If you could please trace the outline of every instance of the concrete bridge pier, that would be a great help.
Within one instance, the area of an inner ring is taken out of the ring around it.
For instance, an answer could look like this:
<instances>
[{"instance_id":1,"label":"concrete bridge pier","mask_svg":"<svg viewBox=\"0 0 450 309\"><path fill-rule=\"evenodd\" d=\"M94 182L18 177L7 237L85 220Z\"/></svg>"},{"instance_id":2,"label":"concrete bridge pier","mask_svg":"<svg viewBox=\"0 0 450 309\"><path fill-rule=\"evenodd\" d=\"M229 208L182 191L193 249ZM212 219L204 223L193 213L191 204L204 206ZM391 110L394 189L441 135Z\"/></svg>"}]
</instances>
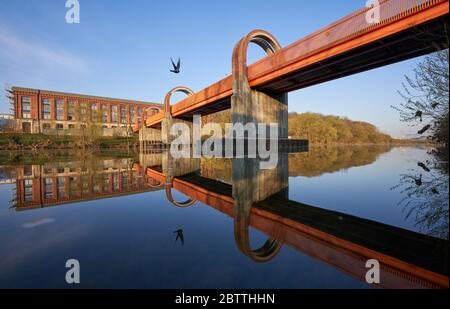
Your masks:
<instances>
[{"instance_id":1,"label":"concrete bridge pier","mask_svg":"<svg viewBox=\"0 0 450 309\"><path fill-rule=\"evenodd\" d=\"M246 124L251 123L257 124L262 123L267 124L274 123L278 124L278 139L288 139L288 103L287 94L284 93L275 95L263 93L258 91L252 90L249 85L247 67L247 51L249 43L254 43L261 47L268 54L272 54L281 49L280 45L274 37L269 33L263 30L256 30L251 32L236 44L233 51L232 62L233 94L231 98L231 116L233 124L238 123ZM265 136L258 136L258 138L270 138L268 127L267 127Z\"/></svg>"}]
</instances>

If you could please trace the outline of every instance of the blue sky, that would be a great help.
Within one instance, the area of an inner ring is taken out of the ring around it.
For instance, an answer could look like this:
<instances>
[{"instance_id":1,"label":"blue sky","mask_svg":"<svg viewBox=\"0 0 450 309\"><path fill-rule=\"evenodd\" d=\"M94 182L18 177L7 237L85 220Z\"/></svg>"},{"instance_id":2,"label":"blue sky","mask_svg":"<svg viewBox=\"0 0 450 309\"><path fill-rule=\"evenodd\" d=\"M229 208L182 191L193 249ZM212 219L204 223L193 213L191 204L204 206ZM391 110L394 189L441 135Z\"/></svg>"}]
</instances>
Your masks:
<instances>
[{"instance_id":1,"label":"blue sky","mask_svg":"<svg viewBox=\"0 0 450 309\"><path fill-rule=\"evenodd\" d=\"M28 87L158 102L162 101L167 91L175 86L184 85L197 91L222 78L231 72L231 54L233 46L243 35L256 28L268 30L285 46L365 5L365 1L355 0L280 0L276 1L262 0L185 1L103 0L79 0L81 11L81 24L66 24L65 19L65 0L0 0L0 83ZM419 58L386 67L290 93L288 110L299 112L309 111L342 116L375 124L382 131L399 137L413 132L408 126L398 121L398 114L389 106L402 102L397 92L401 87L405 74L410 74ZM176 75L169 72L170 57L182 59L182 74ZM264 54L253 46L249 52L249 62L256 60ZM0 112L7 112L9 107L3 95L0 101ZM174 102L181 99L182 95L173 97Z\"/></svg>"}]
</instances>

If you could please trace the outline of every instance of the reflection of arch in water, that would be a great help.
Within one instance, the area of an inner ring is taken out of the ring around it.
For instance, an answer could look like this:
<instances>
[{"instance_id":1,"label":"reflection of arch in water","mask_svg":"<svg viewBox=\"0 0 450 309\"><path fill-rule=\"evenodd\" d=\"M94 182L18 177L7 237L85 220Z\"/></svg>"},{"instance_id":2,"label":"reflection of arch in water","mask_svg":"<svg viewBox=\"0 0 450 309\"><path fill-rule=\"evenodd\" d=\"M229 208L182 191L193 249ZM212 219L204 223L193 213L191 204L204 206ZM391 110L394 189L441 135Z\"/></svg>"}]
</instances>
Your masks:
<instances>
[{"instance_id":1,"label":"reflection of arch in water","mask_svg":"<svg viewBox=\"0 0 450 309\"><path fill-rule=\"evenodd\" d=\"M253 206L253 202L251 197L247 195L242 195L241 197L234 200L235 209L234 216L234 235L236 244L240 251L256 262L268 262L277 255L281 248L283 243L277 239L280 235L272 235L276 237L269 237L262 246L256 249L252 249L250 241L250 236L249 229L251 217L251 210Z\"/></svg>"},{"instance_id":2,"label":"reflection of arch in water","mask_svg":"<svg viewBox=\"0 0 450 309\"><path fill-rule=\"evenodd\" d=\"M156 188L160 187L165 186L165 188L166 196L169 201L170 202L177 207L183 208L188 207L193 205L197 200L191 198L183 202L178 202L174 200L172 192L173 184L173 177L169 176L165 177L166 181L162 182L153 178L149 176L146 176L150 179L151 179L158 184L156 185L150 184L150 182L147 182L150 187Z\"/></svg>"},{"instance_id":3,"label":"reflection of arch in water","mask_svg":"<svg viewBox=\"0 0 450 309\"><path fill-rule=\"evenodd\" d=\"M172 193L173 181L173 177L166 177L165 189L167 198L171 203L177 207L183 208L191 206L196 202L196 200L191 198L183 202L176 202L173 197Z\"/></svg>"},{"instance_id":4,"label":"reflection of arch in water","mask_svg":"<svg viewBox=\"0 0 450 309\"><path fill-rule=\"evenodd\" d=\"M237 212L234 223L234 230L235 240L236 244L240 251L252 259L253 261L261 263L270 261L271 259L275 257L282 247L282 243L276 239L271 237L266 240L264 244L260 247L256 249L252 249L251 247L249 235L249 230L250 214L241 213Z\"/></svg>"},{"instance_id":5,"label":"reflection of arch in water","mask_svg":"<svg viewBox=\"0 0 450 309\"><path fill-rule=\"evenodd\" d=\"M188 96L190 96L194 94L194 92L189 88L183 86L179 86L172 89L166 94L164 102L164 109L165 117L168 118L172 118L171 112L170 101L171 97L174 93L179 92L186 94Z\"/></svg>"},{"instance_id":6,"label":"reflection of arch in water","mask_svg":"<svg viewBox=\"0 0 450 309\"><path fill-rule=\"evenodd\" d=\"M146 182L149 187L154 188L158 188L163 186L164 184L163 182L159 182L159 181L150 177L146 177L151 180Z\"/></svg>"}]
</instances>

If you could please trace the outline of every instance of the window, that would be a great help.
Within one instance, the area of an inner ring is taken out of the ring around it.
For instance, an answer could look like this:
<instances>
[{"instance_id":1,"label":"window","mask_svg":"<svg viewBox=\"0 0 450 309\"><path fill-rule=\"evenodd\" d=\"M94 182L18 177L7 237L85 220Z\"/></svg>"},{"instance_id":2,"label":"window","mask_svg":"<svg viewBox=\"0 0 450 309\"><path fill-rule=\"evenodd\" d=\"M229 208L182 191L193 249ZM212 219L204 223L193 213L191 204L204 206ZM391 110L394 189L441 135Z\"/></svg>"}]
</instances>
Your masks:
<instances>
[{"instance_id":1,"label":"window","mask_svg":"<svg viewBox=\"0 0 450 309\"><path fill-rule=\"evenodd\" d=\"M127 123L127 119L126 110L127 108L125 106L121 106L120 109L120 113L121 123Z\"/></svg>"},{"instance_id":2,"label":"window","mask_svg":"<svg viewBox=\"0 0 450 309\"><path fill-rule=\"evenodd\" d=\"M80 192L78 184L78 177L76 176L69 178L69 183L70 195L80 195Z\"/></svg>"},{"instance_id":3,"label":"window","mask_svg":"<svg viewBox=\"0 0 450 309\"><path fill-rule=\"evenodd\" d=\"M114 173L112 174L113 188L115 190L119 190L120 186L119 181L119 175L118 173Z\"/></svg>"},{"instance_id":4,"label":"window","mask_svg":"<svg viewBox=\"0 0 450 309\"><path fill-rule=\"evenodd\" d=\"M43 125L43 129L51 129L51 125L48 123L44 123Z\"/></svg>"},{"instance_id":5,"label":"window","mask_svg":"<svg viewBox=\"0 0 450 309\"><path fill-rule=\"evenodd\" d=\"M31 118L31 98L29 97L22 97L21 101L22 103L22 118L29 119Z\"/></svg>"},{"instance_id":6,"label":"window","mask_svg":"<svg viewBox=\"0 0 450 309\"><path fill-rule=\"evenodd\" d=\"M105 174L103 174L102 181L102 191L108 191L109 187L110 181L109 175Z\"/></svg>"},{"instance_id":7,"label":"window","mask_svg":"<svg viewBox=\"0 0 450 309\"><path fill-rule=\"evenodd\" d=\"M102 104L101 107L102 118L102 122L104 123L108 122L108 118L107 107L105 104Z\"/></svg>"},{"instance_id":8,"label":"window","mask_svg":"<svg viewBox=\"0 0 450 309\"><path fill-rule=\"evenodd\" d=\"M130 114L130 122L133 122L131 123L135 122L135 110L134 106L130 106L129 108Z\"/></svg>"},{"instance_id":9,"label":"window","mask_svg":"<svg viewBox=\"0 0 450 309\"><path fill-rule=\"evenodd\" d=\"M75 121L76 119L76 101L72 100L69 100L68 103L68 120L71 121Z\"/></svg>"},{"instance_id":10,"label":"window","mask_svg":"<svg viewBox=\"0 0 450 309\"><path fill-rule=\"evenodd\" d=\"M27 201L31 201L33 198L33 180L31 179L28 179L24 180L24 200Z\"/></svg>"},{"instance_id":11,"label":"window","mask_svg":"<svg viewBox=\"0 0 450 309\"><path fill-rule=\"evenodd\" d=\"M73 124L69 124L68 127L70 129L75 129L75 125Z\"/></svg>"},{"instance_id":12,"label":"window","mask_svg":"<svg viewBox=\"0 0 450 309\"><path fill-rule=\"evenodd\" d=\"M98 122L98 116L97 105L96 103L92 103L91 106L91 118L94 122Z\"/></svg>"},{"instance_id":13,"label":"window","mask_svg":"<svg viewBox=\"0 0 450 309\"><path fill-rule=\"evenodd\" d=\"M138 107L138 109L137 122L140 122L142 117L143 110L142 107Z\"/></svg>"},{"instance_id":14,"label":"window","mask_svg":"<svg viewBox=\"0 0 450 309\"><path fill-rule=\"evenodd\" d=\"M118 121L118 107L116 105L112 105L114 106L111 106L111 120L113 123L117 123Z\"/></svg>"},{"instance_id":15,"label":"window","mask_svg":"<svg viewBox=\"0 0 450 309\"><path fill-rule=\"evenodd\" d=\"M56 101L55 99L56 111L56 119L59 120L64 120L64 105L63 100L57 99Z\"/></svg>"},{"instance_id":16,"label":"window","mask_svg":"<svg viewBox=\"0 0 450 309\"><path fill-rule=\"evenodd\" d=\"M66 196L65 189L65 177L58 177L57 180L58 192L58 196L60 197L64 197Z\"/></svg>"},{"instance_id":17,"label":"window","mask_svg":"<svg viewBox=\"0 0 450 309\"><path fill-rule=\"evenodd\" d=\"M42 103L42 107L43 119L50 120L51 118L51 103L50 99L43 99Z\"/></svg>"},{"instance_id":18,"label":"window","mask_svg":"<svg viewBox=\"0 0 450 309\"><path fill-rule=\"evenodd\" d=\"M56 128L57 130L61 130L64 129L64 125L62 124L58 124L60 123L56 124Z\"/></svg>"},{"instance_id":19,"label":"window","mask_svg":"<svg viewBox=\"0 0 450 309\"><path fill-rule=\"evenodd\" d=\"M82 175L81 178L81 187L82 193L86 194L90 192L90 188L89 177L86 175Z\"/></svg>"},{"instance_id":20,"label":"window","mask_svg":"<svg viewBox=\"0 0 450 309\"><path fill-rule=\"evenodd\" d=\"M52 198L53 196L53 179L51 178L45 178L44 181L44 197L47 198Z\"/></svg>"},{"instance_id":21,"label":"window","mask_svg":"<svg viewBox=\"0 0 450 309\"><path fill-rule=\"evenodd\" d=\"M82 122L86 122L87 120L86 113L87 113L86 109L87 105L85 102L81 102L80 105L80 119Z\"/></svg>"}]
</instances>

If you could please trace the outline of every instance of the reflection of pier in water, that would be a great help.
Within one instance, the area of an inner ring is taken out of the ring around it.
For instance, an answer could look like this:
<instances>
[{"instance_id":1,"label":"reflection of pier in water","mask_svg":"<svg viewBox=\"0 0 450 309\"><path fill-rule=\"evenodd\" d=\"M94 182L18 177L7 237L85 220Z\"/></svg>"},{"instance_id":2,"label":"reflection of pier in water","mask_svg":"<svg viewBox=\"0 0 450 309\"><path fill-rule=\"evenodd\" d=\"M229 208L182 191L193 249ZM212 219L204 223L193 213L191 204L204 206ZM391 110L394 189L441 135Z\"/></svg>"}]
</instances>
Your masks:
<instances>
[{"instance_id":1,"label":"reflection of pier in water","mask_svg":"<svg viewBox=\"0 0 450 309\"><path fill-rule=\"evenodd\" d=\"M381 223L307 205L288 199L288 156L281 154L278 166L272 170L259 170L259 162L254 159L235 159L221 161L232 165L232 178L220 168L205 170L201 160L172 160L169 155L165 153L157 156L149 154L141 155L140 159L142 164L135 164L134 168L139 169L166 189L168 199L178 207L189 206L198 201L234 218L236 244L241 251L255 261L260 262L268 261L276 255L284 243L291 247L364 281L367 270L365 264L368 259L377 259L381 266L381 283L375 286L390 288L425 288L448 287L448 241L439 239ZM255 250L251 249L248 231L249 226L261 231L270 237L262 247ZM189 200L181 203L173 201L172 188L187 196Z\"/></svg>"},{"instance_id":2,"label":"reflection of pier in water","mask_svg":"<svg viewBox=\"0 0 450 309\"><path fill-rule=\"evenodd\" d=\"M15 167L16 191L12 205L17 211L24 210L95 199L106 198L148 191L159 190L153 184L151 179L147 180L138 169L132 167L132 159L104 159L93 162L89 161L60 162L46 163L42 165L24 165Z\"/></svg>"}]
</instances>

